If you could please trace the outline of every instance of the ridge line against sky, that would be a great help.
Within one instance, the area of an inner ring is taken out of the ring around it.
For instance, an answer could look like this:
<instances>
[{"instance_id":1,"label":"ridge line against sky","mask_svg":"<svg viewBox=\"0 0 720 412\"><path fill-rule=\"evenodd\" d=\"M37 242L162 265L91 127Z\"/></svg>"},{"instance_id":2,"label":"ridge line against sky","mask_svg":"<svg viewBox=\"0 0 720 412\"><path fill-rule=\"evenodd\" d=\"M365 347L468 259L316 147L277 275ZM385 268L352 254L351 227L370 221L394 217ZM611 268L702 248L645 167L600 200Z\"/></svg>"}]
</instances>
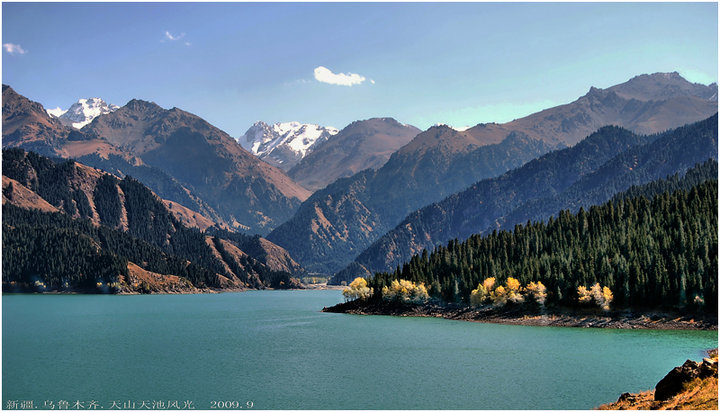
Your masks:
<instances>
[{"instance_id":1,"label":"ridge line against sky","mask_svg":"<svg viewBox=\"0 0 720 412\"><path fill-rule=\"evenodd\" d=\"M119 106L134 98L153 101L166 108L177 107L198 115L238 138L255 122L298 121L342 128L354 120L388 116L423 129L440 122L461 128L483 122L504 122L577 99L592 86L605 88L644 73L677 71L689 81L707 84L718 81L718 14L717 3L229 3L2 3L2 81L48 108L67 108L78 99L96 96Z\"/></svg>"}]
</instances>

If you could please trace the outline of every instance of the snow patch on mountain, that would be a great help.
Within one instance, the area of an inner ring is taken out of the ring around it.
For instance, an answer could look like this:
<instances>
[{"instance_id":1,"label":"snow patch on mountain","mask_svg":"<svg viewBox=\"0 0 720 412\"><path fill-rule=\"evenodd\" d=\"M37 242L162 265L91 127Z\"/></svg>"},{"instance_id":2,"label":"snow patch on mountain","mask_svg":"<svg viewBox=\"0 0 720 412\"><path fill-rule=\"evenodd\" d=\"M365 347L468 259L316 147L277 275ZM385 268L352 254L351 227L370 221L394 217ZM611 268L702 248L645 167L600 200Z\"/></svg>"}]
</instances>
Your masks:
<instances>
[{"instance_id":1,"label":"snow patch on mountain","mask_svg":"<svg viewBox=\"0 0 720 412\"><path fill-rule=\"evenodd\" d=\"M56 108L52 109L46 109L46 112L52 117L59 117L68 111L58 107Z\"/></svg>"},{"instance_id":2,"label":"snow patch on mountain","mask_svg":"<svg viewBox=\"0 0 720 412\"><path fill-rule=\"evenodd\" d=\"M452 126L448 124L444 123L436 123L432 126L437 127L448 127L456 131L461 132L473 127L474 126L468 126L458 127Z\"/></svg>"},{"instance_id":3,"label":"snow patch on mountain","mask_svg":"<svg viewBox=\"0 0 720 412\"><path fill-rule=\"evenodd\" d=\"M96 98L80 99L68 109L64 111L60 108L45 110L48 114L59 119L62 124L79 129L88 124L94 119L100 115L110 113L120 108L119 106L113 104L109 104L100 98Z\"/></svg>"},{"instance_id":4,"label":"snow patch on mountain","mask_svg":"<svg viewBox=\"0 0 720 412\"><path fill-rule=\"evenodd\" d=\"M287 170L296 164L311 151L315 145L328 140L332 136L340 131L333 127L326 127L314 124L307 124L296 122L286 122L270 125L260 121L253 124L244 135L238 138L238 142L246 149L267 162Z\"/></svg>"}]
</instances>

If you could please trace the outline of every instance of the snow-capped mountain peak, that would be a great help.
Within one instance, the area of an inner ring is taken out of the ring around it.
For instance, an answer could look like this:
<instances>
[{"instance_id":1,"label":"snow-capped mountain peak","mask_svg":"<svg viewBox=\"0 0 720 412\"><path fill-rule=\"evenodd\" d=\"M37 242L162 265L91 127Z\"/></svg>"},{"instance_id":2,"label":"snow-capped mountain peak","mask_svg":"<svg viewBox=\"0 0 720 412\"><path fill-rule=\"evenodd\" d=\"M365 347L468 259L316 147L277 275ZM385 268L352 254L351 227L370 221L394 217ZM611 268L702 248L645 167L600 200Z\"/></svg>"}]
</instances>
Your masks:
<instances>
[{"instance_id":1,"label":"snow-capped mountain peak","mask_svg":"<svg viewBox=\"0 0 720 412\"><path fill-rule=\"evenodd\" d=\"M329 139L333 135L337 134L339 130L335 128L296 122L283 122L270 125L259 120L242 136L237 140L244 148L264 160L287 171L291 168L310 152L314 146Z\"/></svg>"},{"instance_id":2,"label":"snow-capped mountain peak","mask_svg":"<svg viewBox=\"0 0 720 412\"><path fill-rule=\"evenodd\" d=\"M59 108L46 110L51 116L56 117L64 124L79 129L88 124L94 119L100 115L113 112L121 107L113 104L109 104L100 98L94 97L95 98L80 99L67 110L64 111Z\"/></svg>"}]
</instances>

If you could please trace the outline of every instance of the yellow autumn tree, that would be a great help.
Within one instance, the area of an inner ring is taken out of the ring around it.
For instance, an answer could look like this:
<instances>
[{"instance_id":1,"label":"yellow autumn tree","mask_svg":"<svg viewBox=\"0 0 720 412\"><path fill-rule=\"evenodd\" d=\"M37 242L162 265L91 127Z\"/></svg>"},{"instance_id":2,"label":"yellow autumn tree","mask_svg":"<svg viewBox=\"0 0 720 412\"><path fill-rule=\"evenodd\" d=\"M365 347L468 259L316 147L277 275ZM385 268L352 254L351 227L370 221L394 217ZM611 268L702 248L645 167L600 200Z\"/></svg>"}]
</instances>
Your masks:
<instances>
[{"instance_id":1,"label":"yellow autumn tree","mask_svg":"<svg viewBox=\"0 0 720 412\"><path fill-rule=\"evenodd\" d=\"M425 286L422 282L418 285L411 281L400 279L402 280L393 280L390 286L384 286L382 290L383 299L393 301L391 300L396 300L407 303L423 303L429 299L429 295Z\"/></svg>"},{"instance_id":2,"label":"yellow autumn tree","mask_svg":"<svg viewBox=\"0 0 720 412\"><path fill-rule=\"evenodd\" d=\"M480 305L484 303L490 299L490 295L494 286L495 282L495 277L491 277L486 279L481 283L479 283L477 288L471 291L470 298L470 303L476 306Z\"/></svg>"},{"instance_id":3,"label":"yellow autumn tree","mask_svg":"<svg viewBox=\"0 0 720 412\"><path fill-rule=\"evenodd\" d=\"M508 295L506 289L502 285L499 286L491 293L490 298L495 306L503 306L507 304L508 299Z\"/></svg>"},{"instance_id":4,"label":"yellow autumn tree","mask_svg":"<svg viewBox=\"0 0 720 412\"><path fill-rule=\"evenodd\" d=\"M359 299L364 300L369 298L372 294L372 289L367 286L367 281L361 277L356 277L351 283L348 287L344 289L342 293L346 301L349 301Z\"/></svg>"},{"instance_id":5,"label":"yellow autumn tree","mask_svg":"<svg viewBox=\"0 0 720 412\"><path fill-rule=\"evenodd\" d=\"M611 303L613 299L613 295L611 290L606 286L604 287L603 288L603 305L601 306L604 310L608 311L610 308L610 303Z\"/></svg>"},{"instance_id":6,"label":"yellow autumn tree","mask_svg":"<svg viewBox=\"0 0 720 412\"><path fill-rule=\"evenodd\" d=\"M601 308L606 311L610 310L610 304L613 299L613 295L611 291L607 286L603 287L598 283L595 283L589 290L584 286L578 286L578 299L580 303L585 303L593 301Z\"/></svg>"},{"instance_id":7,"label":"yellow autumn tree","mask_svg":"<svg viewBox=\"0 0 720 412\"><path fill-rule=\"evenodd\" d=\"M507 301L514 303L520 303L524 302L524 297L522 294L523 291L520 282L516 279L512 277L508 277L506 281L506 285Z\"/></svg>"},{"instance_id":8,"label":"yellow autumn tree","mask_svg":"<svg viewBox=\"0 0 720 412\"><path fill-rule=\"evenodd\" d=\"M578 289L578 301L582 303L590 302L592 300L592 296L590 292L585 286L579 286Z\"/></svg>"},{"instance_id":9,"label":"yellow autumn tree","mask_svg":"<svg viewBox=\"0 0 720 412\"><path fill-rule=\"evenodd\" d=\"M547 296L547 290L543 283L539 281L536 283L531 281L526 288L528 294L539 304L544 306Z\"/></svg>"}]
</instances>

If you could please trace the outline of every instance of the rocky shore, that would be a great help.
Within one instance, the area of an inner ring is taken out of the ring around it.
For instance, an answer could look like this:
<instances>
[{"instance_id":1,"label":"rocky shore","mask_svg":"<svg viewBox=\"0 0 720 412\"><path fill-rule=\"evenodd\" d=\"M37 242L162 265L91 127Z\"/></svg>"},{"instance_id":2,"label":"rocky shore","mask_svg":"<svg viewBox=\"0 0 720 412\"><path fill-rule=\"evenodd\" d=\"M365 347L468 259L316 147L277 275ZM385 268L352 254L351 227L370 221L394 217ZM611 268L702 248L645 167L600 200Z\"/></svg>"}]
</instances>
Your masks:
<instances>
[{"instance_id":1,"label":"rocky shore","mask_svg":"<svg viewBox=\"0 0 720 412\"><path fill-rule=\"evenodd\" d=\"M606 312L595 310L572 310L565 308L541 308L529 309L521 307L499 309L486 307L476 308L464 305L443 305L435 303L416 305L383 302L369 303L358 301L351 301L323 309L324 312L345 313L351 314L430 317L479 322L533 326L544 326L631 329L672 329L695 330L718 330L717 316L706 314L685 314L653 312Z\"/></svg>"},{"instance_id":2,"label":"rocky shore","mask_svg":"<svg viewBox=\"0 0 720 412\"><path fill-rule=\"evenodd\" d=\"M623 393L616 402L600 406L600 410L637 410L680 409L703 410L718 410L718 353L715 349L708 351L708 357L704 358L702 362L688 360L681 366L676 367L667 374L663 379L659 381L654 390L638 393Z\"/></svg>"}]
</instances>

